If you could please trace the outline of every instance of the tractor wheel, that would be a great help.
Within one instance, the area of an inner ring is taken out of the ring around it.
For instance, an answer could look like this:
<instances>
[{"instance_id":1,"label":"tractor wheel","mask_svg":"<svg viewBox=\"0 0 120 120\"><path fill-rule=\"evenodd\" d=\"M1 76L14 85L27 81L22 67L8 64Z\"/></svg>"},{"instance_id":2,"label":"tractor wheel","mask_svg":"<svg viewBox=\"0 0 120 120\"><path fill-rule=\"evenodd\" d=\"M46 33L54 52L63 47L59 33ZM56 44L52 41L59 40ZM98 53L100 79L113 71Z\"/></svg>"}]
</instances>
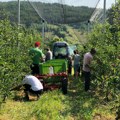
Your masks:
<instances>
[{"instance_id":1,"label":"tractor wheel","mask_svg":"<svg viewBox=\"0 0 120 120\"><path fill-rule=\"evenodd\" d=\"M68 80L67 78L63 78L62 83L62 90L63 94L67 94L67 90Z\"/></svg>"}]
</instances>

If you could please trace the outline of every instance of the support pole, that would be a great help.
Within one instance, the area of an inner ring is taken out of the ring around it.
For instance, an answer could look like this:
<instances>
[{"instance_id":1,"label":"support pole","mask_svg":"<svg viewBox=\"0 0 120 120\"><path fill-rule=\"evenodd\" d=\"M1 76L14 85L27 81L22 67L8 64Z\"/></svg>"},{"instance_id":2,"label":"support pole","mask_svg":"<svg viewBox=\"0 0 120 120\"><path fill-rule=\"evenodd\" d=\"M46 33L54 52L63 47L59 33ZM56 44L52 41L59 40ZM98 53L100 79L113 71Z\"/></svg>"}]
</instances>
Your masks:
<instances>
[{"instance_id":1,"label":"support pole","mask_svg":"<svg viewBox=\"0 0 120 120\"><path fill-rule=\"evenodd\" d=\"M87 30L89 34L90 28L90 20L88 20L88 24L87 27L88 25Z\"/></svg>"},{"instance_id":2,"label":"support pole","mask_svg":"<svg viewBox=\"0 0 120 120\"><path fill-rule=\"evenodd\" d=\"M104 0L104 22L105 24L106 16L106 0Z\"/></svg>"},{"instance_id":3,"label":"support pole","mask_svg":"<svg viewBox=\"0 0 120 120\"><path fill-rule=\"evenodd\" d=\"M42 20L42 39L44 43L45 33L45 20Z\"/></svg>"},{"instance_id":4,"label":"support pole","mask_svg":"<svg viewBox=\"0 0 120 120\"><path fill-rule=\"evenodd\" d=\"M20 0L18 0L18 27L20 24Z\"/></svg>"},{"instance_id":5,"label":"support pole","mask_svg":"<svg viewBox=\"0 0 120 120\"><path fill-rule=\"evenodd\" d=\"M20 23L20 0L18 0L18 33L17 46L19 50L19 35Z\"/></svg>"}]
</instances>

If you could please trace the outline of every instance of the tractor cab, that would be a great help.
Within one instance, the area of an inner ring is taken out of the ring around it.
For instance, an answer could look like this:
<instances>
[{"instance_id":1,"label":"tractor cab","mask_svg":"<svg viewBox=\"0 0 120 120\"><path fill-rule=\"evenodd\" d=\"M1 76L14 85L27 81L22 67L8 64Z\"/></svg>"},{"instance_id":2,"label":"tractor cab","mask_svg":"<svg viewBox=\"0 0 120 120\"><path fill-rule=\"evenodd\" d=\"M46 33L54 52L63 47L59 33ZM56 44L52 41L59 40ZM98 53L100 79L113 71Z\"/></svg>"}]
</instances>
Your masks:
<instances>
[{"instance_id":1,"label":"tractor cab","mask_svg":"<svg viewBox=\"0 0 120 120\"><path fill-rule=\"evenodd\" d=\"M67 59L68 57L73 55L73 50L74 52L75 47L70 47L68 43L63 41L57 41L59 42L55 42L53 45L53 58L56 59Z\"/></svg>"}]
</instances>

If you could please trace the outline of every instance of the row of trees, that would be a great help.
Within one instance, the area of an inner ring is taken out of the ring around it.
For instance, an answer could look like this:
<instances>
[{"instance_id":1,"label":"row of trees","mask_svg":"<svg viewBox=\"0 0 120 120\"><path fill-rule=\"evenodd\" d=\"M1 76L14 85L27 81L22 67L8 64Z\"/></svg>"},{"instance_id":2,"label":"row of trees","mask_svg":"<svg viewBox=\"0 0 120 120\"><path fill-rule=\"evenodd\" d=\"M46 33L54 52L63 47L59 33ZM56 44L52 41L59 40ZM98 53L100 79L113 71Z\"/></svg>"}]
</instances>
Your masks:
<instances>
[{"instance_id":1,"label":"row of trees","mask_svg":"<svg viewBox=\"0 0 120 120\"><path fill-rule=\"evenodd\" d=\"M93 76L94 81L93 82L96 87L96 88L100 93L101 96L103 96L108 100L115 98L117 98L118 102L120 99L119 93L120 91L120 53L120 22L119 20L120 16L119 11L120 13L120 2L119 0L118 4L113 7L112 12L113 10L112 16L114 16L112 20L112 25L107 22L104 24L97 24L92 31L89 36L89 44L87 43L88 48L95 47L97 50L97 54L95 58L96 61L93 64L93 65L95 69L94 78ZM117 105L116 103L115 107Z\"/></svg>"},{"instance_id":2,"label":"row of trees","mask_svg":"<svg viewBox=\"0 0 120 120\"><path fill-rule=\"evenodd\" d=\"M30 73L30 69L29 67L31 63L31 61L29 58L28 54L28 50L34 45L34 41L38 40L38 38L40 42L41 40L41 39L40 35L35 32L36 31L21 28L16 25L11 25L10 21L9 21L5 19L0 21L0 50L1 48L0 53L0 103L5 100L6 97L10 95L10 89L15 85L19 84L20 80L21 82L22 76L23 76L27 73Z\"/></svg>"}]
</instances>

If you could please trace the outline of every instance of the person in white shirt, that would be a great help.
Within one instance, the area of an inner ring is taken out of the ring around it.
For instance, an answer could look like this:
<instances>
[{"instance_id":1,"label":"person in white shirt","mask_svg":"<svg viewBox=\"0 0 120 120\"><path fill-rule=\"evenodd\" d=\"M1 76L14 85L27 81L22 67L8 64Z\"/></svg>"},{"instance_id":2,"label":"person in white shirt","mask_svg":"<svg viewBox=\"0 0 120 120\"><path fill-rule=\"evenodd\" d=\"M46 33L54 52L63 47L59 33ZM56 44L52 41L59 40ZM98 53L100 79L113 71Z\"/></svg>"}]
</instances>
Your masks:
<instances>
[{"instance_id":1,"label":"person in white shirt","mask_svg":"<svg viewBox=\"0 0 120 120\"><path fill-rule=\"evenodd\" d=\"M28 91L31 93L33 93L37 95L37 99L39 99L40 96L43 91L43 86L39 79L36 77L32 75L29 75L25 76L25 77L22 82L22 84L25 88L24 91L26 95L25 97L28 101L29 100Z\"/></svg>"},{"instance_id":2,"label":"person in white shirt","mask_svg":"<svg viewBox=\"0 0 120 120\"><path fill-rule=\"evenodd\" d=\"M45 61L51 60L53 58L52 51L51 52L50 48L45 49L47 50L46 57L45 56Z\"/></svg>"},{"instance_id":3,"label":"person in white shirt","mask_svg":"<svg viewBox=\"0 0 120 120\"><path fill-rule=\"evenodd\" d=\"M83 60L83 69L85 81L85 91L88 91L90 88L90 82L91 70L91 66L90 66L93 59L93 57L96 52L96 51L93 47L90 52L86 53L85 54Z\"/></svg>"},{"instance_id":4,"label":"person in white shirt","mask_svg":"<svg viewBox=\"0 0 120 120\"><path fill-rule=\"evenodd\" d=\"M12 88L11 90L10 88L10 91L15 90L19 90L22 86L26 87L24 89L25 95L25 99L28 100L29 100L29 97L28 92L32 93L38 96L37 97L38 100L43 91L43 86L39 79L36 77L32 75L26 75L21 84L17 86Z\"/></svg>"}]
</instances>

